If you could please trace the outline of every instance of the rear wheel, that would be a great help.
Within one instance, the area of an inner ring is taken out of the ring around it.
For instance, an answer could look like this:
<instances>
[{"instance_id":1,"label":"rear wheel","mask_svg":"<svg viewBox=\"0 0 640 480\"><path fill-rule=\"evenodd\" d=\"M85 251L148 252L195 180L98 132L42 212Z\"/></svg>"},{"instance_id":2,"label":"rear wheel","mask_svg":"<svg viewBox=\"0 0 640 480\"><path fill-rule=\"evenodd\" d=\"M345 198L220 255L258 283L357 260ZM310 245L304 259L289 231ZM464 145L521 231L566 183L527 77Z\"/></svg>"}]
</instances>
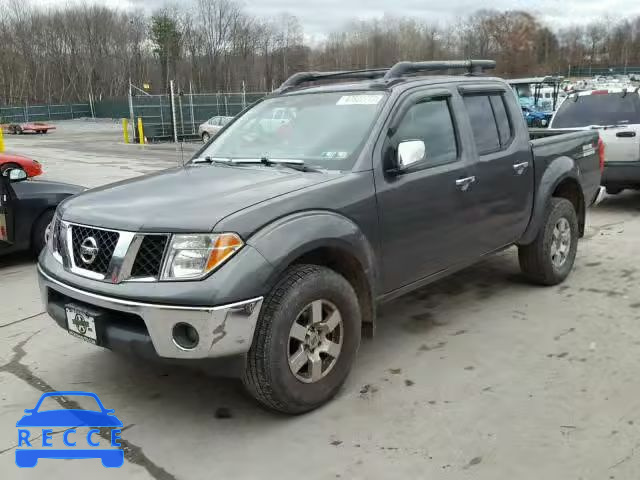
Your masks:
<instances>
[{"instance_id":1,"label":"rear wheel","mask_svg":"<svg viewBox=\"0 0 640 480\"><path fill-rule=\"evenodd\" d=\"M266 299L256 326L253 342L248 355L243 381L248 391L263 405L274 410L290 414L300 414L317 408L335 396L347 377L359 346L361 322L359 305L353 288L345 278L328 268L314 265L295 265L288 269Z\"/></svg>"},{"instance_id":2,"label":"rear wheel","mask_svg":"<svg viewBox=\"0 0 640 480\"><path fill-rule=\"evenodd\" d=\"M563 198L553 198L548 203L545 222L535 239L530 245L519 246L519 261L522 272L533 282L545 285L555 285L561 283L569 274L573 267L575 259L579 234L577 215L571 202Z\"/></svg>"},{"instance_id":3,"label":"rear wheel","mask_svg":"<svg viewBox=\"0 0 640 480\"><path fill-rule=\"evenodd\" d=\"M48 210L39 217L34 224L32 231L31 247L33 254L37 257L46 246L50 233L50 227L54 214L54 210Z\"/></svg>"}]
</instances>

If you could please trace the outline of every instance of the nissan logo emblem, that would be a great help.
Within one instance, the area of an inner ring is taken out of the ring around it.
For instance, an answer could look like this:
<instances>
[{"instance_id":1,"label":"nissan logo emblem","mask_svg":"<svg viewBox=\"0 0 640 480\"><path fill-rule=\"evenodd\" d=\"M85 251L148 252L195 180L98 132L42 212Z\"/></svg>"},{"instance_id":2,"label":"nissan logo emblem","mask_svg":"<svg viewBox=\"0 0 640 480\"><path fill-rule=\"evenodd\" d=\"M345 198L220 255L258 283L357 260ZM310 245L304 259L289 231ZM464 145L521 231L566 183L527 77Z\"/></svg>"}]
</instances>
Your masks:
<instances>
[{"instance_id":1,"label":"nissan logo emblem","mask_svg":"<svg viewBox=\"0 0 640 480\"><path fill-rule=\"evenodd\" d=\"M99 250L97 242L93 237L88 237L83 240L80 246L80 257L85 265L90 265L94 262L97 257Z\"/></svg>"}]
</instances>

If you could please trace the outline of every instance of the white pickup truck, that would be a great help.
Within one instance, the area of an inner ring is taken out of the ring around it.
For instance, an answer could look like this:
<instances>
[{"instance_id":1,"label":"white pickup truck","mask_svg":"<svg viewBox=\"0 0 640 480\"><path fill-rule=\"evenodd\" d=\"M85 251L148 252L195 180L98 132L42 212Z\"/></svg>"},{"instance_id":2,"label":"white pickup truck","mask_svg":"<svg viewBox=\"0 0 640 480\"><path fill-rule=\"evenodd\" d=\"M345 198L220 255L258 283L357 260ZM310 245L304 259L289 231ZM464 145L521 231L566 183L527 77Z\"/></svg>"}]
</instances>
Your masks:
<instances>
[{"instance_id":1,"label":"white pickup truck","mask_svg":"<svg viewBox=\"0 0 640 480\"><path fill-rule=\"evenodd\" d=\"M630 86L578 92L569 95L552 118L549 128L558 130L597 129L605 146L605 166L602 177L602 184L609 194L616 194L625 189L640 189L640 87Z\"/></svg>"}]
</instances>

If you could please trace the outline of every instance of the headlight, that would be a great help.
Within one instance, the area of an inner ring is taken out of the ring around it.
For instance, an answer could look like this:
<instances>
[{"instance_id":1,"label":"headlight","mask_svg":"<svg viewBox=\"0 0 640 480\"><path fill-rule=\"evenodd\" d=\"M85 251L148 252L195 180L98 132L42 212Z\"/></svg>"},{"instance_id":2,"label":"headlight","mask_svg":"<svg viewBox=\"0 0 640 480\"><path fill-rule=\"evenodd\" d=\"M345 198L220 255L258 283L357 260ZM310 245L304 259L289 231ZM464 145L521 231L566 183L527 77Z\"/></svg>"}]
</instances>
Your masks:
<instances>
[{"instance_id":1,"label":"headlight","mask_svg":"<svg viewBox=\"0 0 640 480\"><path fill-rule=\"evenodd\" d=\"M173 235L167 254L162 275L162 280L185 280L200 279L223 264L237 251L245 244L237 234L231 233L223 233L221 234L201 234Z\"/></svg>"}]
</instances>

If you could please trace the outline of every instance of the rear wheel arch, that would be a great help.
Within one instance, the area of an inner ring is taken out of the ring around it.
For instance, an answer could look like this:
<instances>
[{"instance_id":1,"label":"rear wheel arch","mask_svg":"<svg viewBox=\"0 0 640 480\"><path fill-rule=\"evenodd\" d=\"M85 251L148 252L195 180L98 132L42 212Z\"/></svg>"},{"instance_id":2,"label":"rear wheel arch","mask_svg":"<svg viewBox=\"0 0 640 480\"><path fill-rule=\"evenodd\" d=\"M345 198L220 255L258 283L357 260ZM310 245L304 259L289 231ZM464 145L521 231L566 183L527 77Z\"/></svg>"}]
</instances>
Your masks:
<instances>
[{"instance_id":1,"label":"rear wheel arch","mask_svg":"<svg viewBox=\"0 0 640 480\"><path fill-rule=\"evenodd\" d=\"M522 237L516 244L521 245L527 245L534 241L540 229L544 225L547 208L550 198L556 197L561 198L567 198L570 202L576 201L575 205L580 227L580 236L584 234L584 229L586 209L582 189L578 180L577 166L574 160L565 156L554 158L547 167L539 181L535 195L533 209L530 222Z\"/></svg>"},{"instance_id":2,"label":"rear wheel arch","mask_svg":"<svg viewBox=\"0 0 640 480\"><path fill-rule=\"evenodd\" d=\"M585 223L586 219L586 206L582 189L578 181L572 177L567 177L558 183L553 192L551 197L564 198L570 201L574 207L577 216L580 235L580 237L584 236Z\"/></svg>"}]
</instances>

